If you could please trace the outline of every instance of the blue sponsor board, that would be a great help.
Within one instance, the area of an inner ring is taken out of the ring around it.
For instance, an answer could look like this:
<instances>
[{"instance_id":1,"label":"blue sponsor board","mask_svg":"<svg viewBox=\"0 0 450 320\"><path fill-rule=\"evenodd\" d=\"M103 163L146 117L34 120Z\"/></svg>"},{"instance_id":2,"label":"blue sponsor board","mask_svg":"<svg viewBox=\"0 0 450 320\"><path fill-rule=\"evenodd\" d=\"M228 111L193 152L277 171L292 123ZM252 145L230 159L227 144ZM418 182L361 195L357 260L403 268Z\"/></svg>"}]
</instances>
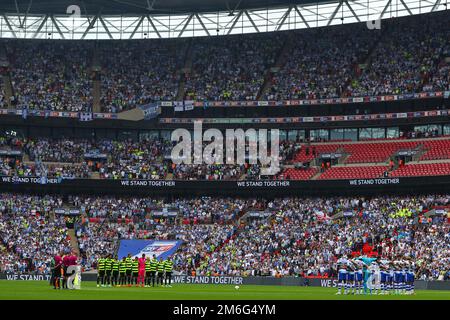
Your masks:
<instances>
[{"instance_id":1,"label":"blue sponsor board","mask_svg":"<svg viewBox=\"0 0 450 320\"><path fill-rule=\"evenodd\" d=\"M147 257L153 257L154 254L157 258L161 258L165 259L170 256L173 255L182 243L182 241L172 240L121 240L119 249L118 253L119 259L126 257L130 253L134 259L134 257L141 257L143 253Z\"/></svg>"}]
</instances>

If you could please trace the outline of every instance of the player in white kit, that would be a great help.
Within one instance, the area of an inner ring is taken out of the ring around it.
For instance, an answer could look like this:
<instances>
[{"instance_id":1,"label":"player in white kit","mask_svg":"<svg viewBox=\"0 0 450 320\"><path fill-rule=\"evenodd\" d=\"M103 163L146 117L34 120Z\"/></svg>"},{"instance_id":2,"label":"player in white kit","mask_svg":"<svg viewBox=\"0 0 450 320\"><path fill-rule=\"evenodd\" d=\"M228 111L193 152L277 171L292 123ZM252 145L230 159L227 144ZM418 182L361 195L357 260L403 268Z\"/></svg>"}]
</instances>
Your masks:
<instances>
[{"instance_id":1,"label":"player in white kit","mask_svg":"<svg viewBox=\"0 0 450 320\"><path fill-rule=\"evenodd\" d=\"M348 287L347 283L348 273L348 268L349 260L343 255L342 257L338 259L337 263L338 277L338 291L336 294L338 295L342 294L342 289L344 286L344 294L348 294Z\"/></svg>"}]
</instances>

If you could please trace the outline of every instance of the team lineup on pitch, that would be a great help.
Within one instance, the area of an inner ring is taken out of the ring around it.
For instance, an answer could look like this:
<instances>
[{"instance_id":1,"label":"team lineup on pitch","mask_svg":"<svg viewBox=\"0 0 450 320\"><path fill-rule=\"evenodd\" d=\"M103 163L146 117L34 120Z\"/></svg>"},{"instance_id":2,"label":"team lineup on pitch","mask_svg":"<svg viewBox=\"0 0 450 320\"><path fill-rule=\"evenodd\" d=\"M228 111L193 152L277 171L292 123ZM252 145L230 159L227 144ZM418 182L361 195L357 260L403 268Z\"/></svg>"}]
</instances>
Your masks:
<instances>
[{"instance_id":1,"label":"team lineup on pitch","mask_svg":"<svg viewBox=\"0 0 450 320\"><path fill-rule=\"evenodd\" d=\"M243 285L238 289L233 285L202 285L174 284L172 288L162 287L147 288L137 287L113 287L97 288L95 281L84 281L80 290L52 290L48 281L16 281L0 280L0 300L100 300L228 300L346 300L450 300L450 292L437 290L416 290L416 295L335 295L337 288L282 286Z\"/></svg>"}]
</instances>

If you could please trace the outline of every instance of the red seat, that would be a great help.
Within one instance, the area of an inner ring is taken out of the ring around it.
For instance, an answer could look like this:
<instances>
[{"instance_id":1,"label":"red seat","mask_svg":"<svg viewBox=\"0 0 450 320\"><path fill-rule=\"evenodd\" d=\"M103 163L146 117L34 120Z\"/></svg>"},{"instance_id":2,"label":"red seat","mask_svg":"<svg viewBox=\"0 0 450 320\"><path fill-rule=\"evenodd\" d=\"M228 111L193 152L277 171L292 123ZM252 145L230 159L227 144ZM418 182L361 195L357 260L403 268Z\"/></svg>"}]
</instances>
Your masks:
<instances>
[{"instance_id":1,"label":"red seat","mask_svg":"<svg viewBox=\"0 0 450 320\"><path fill-rule=\"evenodd\" d=\"M389 174L393 177L416 176L425 176L446 175L450 175L450 163L430 163L426 164L409 164L397 169Z\"/></svg>"},{"instance_id":2,"label":"red seat","mask_svg":"<svg viewBox=\"0 0 450 320\"><path fill-rule=\"evenodd\" d=\"M351 166L344 167L332 167L328 169L317 178L321 180L334 179L355 179L374 178L382 176L387 169L385 166L357 166L359 167Z\"/></svg>"}]
</instances>

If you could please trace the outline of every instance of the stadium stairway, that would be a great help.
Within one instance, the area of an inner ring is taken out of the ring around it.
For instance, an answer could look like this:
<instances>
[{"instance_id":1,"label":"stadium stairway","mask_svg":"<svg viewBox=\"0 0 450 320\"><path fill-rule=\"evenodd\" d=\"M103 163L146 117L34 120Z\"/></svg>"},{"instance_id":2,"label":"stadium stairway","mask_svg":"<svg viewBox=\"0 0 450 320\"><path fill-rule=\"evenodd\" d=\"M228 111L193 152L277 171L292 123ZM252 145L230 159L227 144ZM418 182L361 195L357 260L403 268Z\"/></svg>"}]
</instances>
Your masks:
<instances>
[{"instance_id":1,"label":"stadium stairway","mask_svg":"<svg viewBox=\"0 0 450 320\"><path fill-rule=\"evenodd\" d=\"M378 45L382 40L384 35L384 29L382 29L379 33L377 38L370 47L367 53L364 57L361 57L360 61L357 62L358 66L363 66L366 68L370 68L372 56L376 49ZM354 70L352 75L346 82L344 86L344 88L348 88L351 84L354 81L358 81L363 72L362 69L359 73ZM376 28L375 30L371 30L371 32L376 32Z\"/></svg>"},{"instance_id":2,"label":"stadium stairway","mask_svg":"<svg viewBox=\"0 0 450 320\"><path fill-rule=\"evenodd\" d=\"M263 100L265 92L268 90L271 84L274 72L275 71L280 70L287 60L287 56L290 51L292 47L292 34L289 34L286 38L281 48L278 53L277 57L273 65L269 66L266 72L263 83L258 92L256 100Z\"/></svg>"},{"instance_id":3,"label":"stadium stairway","mask_svg":"<svg viewBox=\"0 0 450 320\"><path fill-rule=\"evenodd\" d=\"M186 78L186 74L188 74L191 72L193 59L193 39L191 38L187 46L185 53L184 62L185 60L183 69L180 70L180 77L178 89L176 99L177 100L179 101L184 99L185 91Z\"/></svg>"},{"instance_id":4,"label":"stadium stairway","mask_svg":"<svg viewBox=\"0 0 450 320\"><path fill-rule=\"evenodd\" d=\"M9 107L12 107L9 103L11 101L11 97L14 96L14 91L9 71L4 71L1 76L2 78L2 85L5 96L5 100L8 102ZM3 42L0 46L0 67L4 68L5 70L9 69L9 65L10 65L5 45Z\"/></svg>"},{"instance_id":5,"label":"stadium stairway","mask_svg":"<svg viewBox=\"0 0 450 320\"><path fill-rule=\"evenodd\" d=\"M94 77L92 84L93 107L93 111L96 112L101 112L101 107L100 103L101 97L101 83L100 76L98 77ZM97 44L92 55L92 70L96 72L100 72L101 68L101 66L98 49Z\"/></svg>"}]
</instances>

